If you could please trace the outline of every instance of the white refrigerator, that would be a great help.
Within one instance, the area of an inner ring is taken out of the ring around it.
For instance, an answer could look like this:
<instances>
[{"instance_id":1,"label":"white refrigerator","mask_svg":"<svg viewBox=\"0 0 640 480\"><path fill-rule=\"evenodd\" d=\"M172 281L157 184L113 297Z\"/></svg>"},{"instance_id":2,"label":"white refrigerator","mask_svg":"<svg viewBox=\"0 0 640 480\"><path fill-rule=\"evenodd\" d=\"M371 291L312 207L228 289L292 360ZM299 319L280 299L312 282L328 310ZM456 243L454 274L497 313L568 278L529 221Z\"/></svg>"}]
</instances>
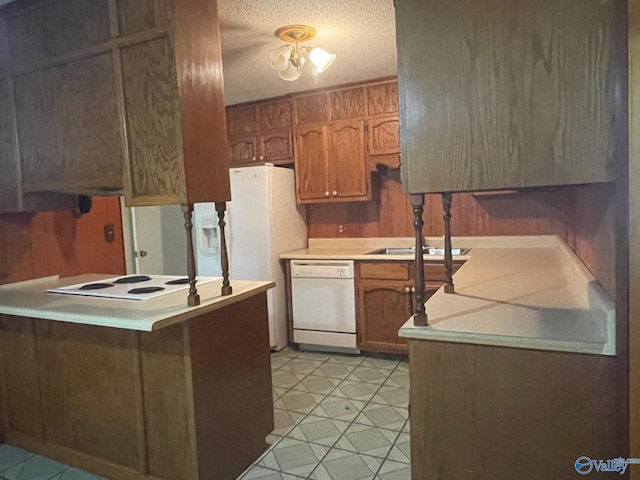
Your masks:
<instances>
[{"instance_id":1,"label":"white refrigerator","mask_svg":"<svg viewBox=\"0 0 640 480\"><path fill-rule=\"evenodd\" d=\"M294 170L265 164L257 166L230 168L232 202L227 203L226 228L231 284L235 280L275 281L276 287L267 291L270 342L272 349L279 350L288 344L284 268L279 259L280 253L307 247L307 230L304 205L298 206L296 202ZM218 220L212 202L195 205L194 235L198 275L205 276L221 276L221 271Z\"/></svg>"}]
</instances>

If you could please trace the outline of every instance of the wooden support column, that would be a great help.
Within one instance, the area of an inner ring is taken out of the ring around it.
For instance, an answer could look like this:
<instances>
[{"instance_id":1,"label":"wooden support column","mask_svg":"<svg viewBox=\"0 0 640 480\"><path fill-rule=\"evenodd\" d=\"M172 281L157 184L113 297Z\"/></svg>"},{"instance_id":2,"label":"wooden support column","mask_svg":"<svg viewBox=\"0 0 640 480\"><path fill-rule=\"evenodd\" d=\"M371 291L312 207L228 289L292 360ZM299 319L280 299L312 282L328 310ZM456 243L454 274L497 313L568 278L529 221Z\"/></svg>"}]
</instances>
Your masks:
<instances>
[{"instance_id":1,"label":"wooden support column","mask_svg":"<svg viewBox=\"0 0 640 480\"><path fill-rule=\"evenodd\" d=\"M411 203L413 208L415 236L415 299L416 301L414 315L414 325L419 326L426 326L428 318L425 308L425 286L424 269L423 246L424 248L423 226L424 194L411 194Z\"/></svg>"},{"instance_id":2,"label":"wooden support column","mask_svg":"<svg viewBox=\"0 0 640 480\"><path fill-rule=\"evenodd\" d=\"M226 202L216 202L215 207L218 217L218 222L220 233L220 253L222 270L223 282L221 292L223 296L232 294L232 288L229 279L229 266L227 250L225 227L225 222Z\"/></svg>"},{"instance_id":3,"label":"wooden support column","mask_svg":"<svg viewBox=\"0 0 640 480\"><path fill-rule=\"evenodd\" d=\"M196 267L192 233L193 225L192 221L193 207L193 203L181 204L181 207L185 222L185 227L187 238L187 268L189 284L188 306L195 306L200 305L200 298L197 292L196 281Z\"/></svg>"},{"instance_id":4,"label":"wooden support column","mask_svg":"<svg viewBox=\"0 0 640 480\"><path fill-rule=\"evenodd\" d=\"M445 235L444 238L444 258L445 278L444 293L455 293L454 285L452 280L453 266L451 236L451 211L452 195L450 192L442 193L442 200L444 215L443 213Z\"/></svg>"}]
</instances>

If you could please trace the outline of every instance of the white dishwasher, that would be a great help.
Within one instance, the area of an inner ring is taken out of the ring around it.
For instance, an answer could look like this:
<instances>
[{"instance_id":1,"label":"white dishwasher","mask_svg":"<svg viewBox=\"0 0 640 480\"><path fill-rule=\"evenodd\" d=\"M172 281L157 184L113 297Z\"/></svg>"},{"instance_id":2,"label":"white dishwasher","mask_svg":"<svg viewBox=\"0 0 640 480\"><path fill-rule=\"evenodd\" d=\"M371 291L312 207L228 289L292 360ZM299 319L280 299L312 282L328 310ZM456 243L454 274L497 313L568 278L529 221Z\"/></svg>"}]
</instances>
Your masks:
<instances>
[{"instance_id":1,"label":"white dishwasher","mask_svg":"<svg viewBox=\"0 0 640 480\"><path fill-rule=\"evenodd\" d=\"M358 352L356 338L354 261L313 260L291 260L291 280L294 341L302 346L308 345L341 351Z\"/></svg>"}]
</instances>

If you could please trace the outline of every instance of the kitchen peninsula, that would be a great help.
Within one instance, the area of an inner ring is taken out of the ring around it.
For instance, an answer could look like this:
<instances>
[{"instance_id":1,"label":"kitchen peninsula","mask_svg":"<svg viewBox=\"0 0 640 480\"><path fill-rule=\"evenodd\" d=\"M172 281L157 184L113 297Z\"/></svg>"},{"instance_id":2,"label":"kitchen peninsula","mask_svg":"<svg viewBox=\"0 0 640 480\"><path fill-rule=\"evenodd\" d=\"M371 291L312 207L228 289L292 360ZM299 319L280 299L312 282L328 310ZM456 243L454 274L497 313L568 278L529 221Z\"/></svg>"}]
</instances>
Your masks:
<instances>
[{"instance_id":1,"label":"kitchen peninsula","mask_svg":"<svg viewBox=\"0 0 640 480\"><path fill-rule=\"evenodd\" d=\"M90 275L65 278L47 277L0 287L1 376L3 433L7 442L112 479L185 480L234 479L266 448L264 438L273 428L266 294L273 282L233 281L233 295L220 296L221 279L199 286L202 303L197 307L187 307L183 291L144 301L98 298L46 293L46 289L106 279L108 275Z\"/></svg>"}]
</instances>

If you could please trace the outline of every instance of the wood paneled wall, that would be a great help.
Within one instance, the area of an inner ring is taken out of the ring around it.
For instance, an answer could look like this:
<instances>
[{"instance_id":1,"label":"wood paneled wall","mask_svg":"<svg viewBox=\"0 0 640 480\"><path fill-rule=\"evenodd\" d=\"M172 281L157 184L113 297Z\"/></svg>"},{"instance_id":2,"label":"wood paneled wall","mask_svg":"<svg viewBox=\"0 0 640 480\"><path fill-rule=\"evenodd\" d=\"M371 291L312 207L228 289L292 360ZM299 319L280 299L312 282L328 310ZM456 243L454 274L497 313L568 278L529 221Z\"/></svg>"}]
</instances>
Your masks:
<instances>
[{"instance_id":1,"label":"wood paneled wall","mask_svg":"<svg viewBox=\"0 0 640 480\"><path fill-rule=\"evenodd\" d=\"M89 214L77 215L70 212L46 212L34 214L22 213L0 215L0 283L9 283L51 275L69 276L85 273L108 273L116 275L125 273L125 266L121 216L119 198L115 197L109 198L94 197L92 210ZM115 239L112 243L105 241L104 226L108 224L113 224L115 232Z\"/></svg>"},{"instance_id":2,"label":"wood paneled wall","mask_svg":"<svg viewBox=\"0 0 640 480\"><path fill-rule=\"evenodd\" d=\"M452 236L521 235L545 235L550 234L562 236L609 293L614 295L614 223L613 200L615 192L613 184L594 184L520 193L474 196L470 194L454 194L452 208ZM308 233L310 238L351 237L413 237L412 214L408 196L403 192L398 171L390 170L385 173L374 173L374 191L378 190L375 199L369 202L322 204L308 204L307 209ZM424 232L426 236L440 236L444 234L440 195L426 195Z\"/></svg>"}]
</instances>

